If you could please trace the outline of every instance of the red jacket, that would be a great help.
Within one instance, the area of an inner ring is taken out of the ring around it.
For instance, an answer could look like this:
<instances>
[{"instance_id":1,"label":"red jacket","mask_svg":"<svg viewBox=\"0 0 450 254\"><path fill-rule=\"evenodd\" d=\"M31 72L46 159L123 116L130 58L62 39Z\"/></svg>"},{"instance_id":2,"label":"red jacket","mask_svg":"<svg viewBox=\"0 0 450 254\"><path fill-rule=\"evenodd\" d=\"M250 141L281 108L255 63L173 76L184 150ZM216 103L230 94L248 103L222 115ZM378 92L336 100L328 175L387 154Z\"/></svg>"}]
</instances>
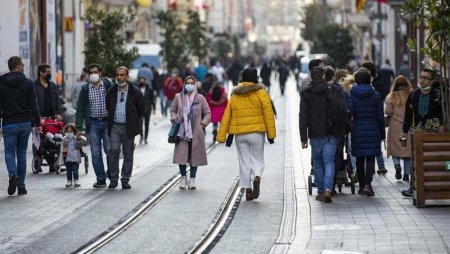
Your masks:
<instances>
[{"instance_id":1,"label":"red jacket","mask_svg":"<svg viewBox=\"0 0 450 254\"><path fill-rule=\"evenodd\" d=\"M175 80L172 83L173 78L174 77L171 76L167 77L164 83L164 87L163 91L164 95L167 99L167 100L172 101L175 97L176 94L182 92L183 88L183 82L180 77L177 76Z\"/></svg>"}]
</instances>

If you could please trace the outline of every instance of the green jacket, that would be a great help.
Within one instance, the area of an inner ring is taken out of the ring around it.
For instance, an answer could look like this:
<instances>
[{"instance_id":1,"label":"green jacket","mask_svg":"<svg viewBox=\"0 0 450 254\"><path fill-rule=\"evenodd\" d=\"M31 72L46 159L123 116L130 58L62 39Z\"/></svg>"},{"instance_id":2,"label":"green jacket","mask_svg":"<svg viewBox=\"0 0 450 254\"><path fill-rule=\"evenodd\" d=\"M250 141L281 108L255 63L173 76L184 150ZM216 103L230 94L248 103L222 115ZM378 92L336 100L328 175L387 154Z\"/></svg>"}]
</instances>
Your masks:
<instances>
[{"instance_id":1,"label":"green jacket","mask_svg":"<svg viewBox=\"0 0 450 254\"><path fill-rule=\"evenodd\" d=\"M76 128L80 131L83 127L84 123L86 127L86 131L89 131L91 119L90 118L90 114L91 114L90 110L89 93L88 95L89 89L89 87L90 83L88 82L82 86L79 96L77 104L76 119ZM106 79L102 79L107 94L108 91L114 84Z\"/></svg>"}]
</instances>

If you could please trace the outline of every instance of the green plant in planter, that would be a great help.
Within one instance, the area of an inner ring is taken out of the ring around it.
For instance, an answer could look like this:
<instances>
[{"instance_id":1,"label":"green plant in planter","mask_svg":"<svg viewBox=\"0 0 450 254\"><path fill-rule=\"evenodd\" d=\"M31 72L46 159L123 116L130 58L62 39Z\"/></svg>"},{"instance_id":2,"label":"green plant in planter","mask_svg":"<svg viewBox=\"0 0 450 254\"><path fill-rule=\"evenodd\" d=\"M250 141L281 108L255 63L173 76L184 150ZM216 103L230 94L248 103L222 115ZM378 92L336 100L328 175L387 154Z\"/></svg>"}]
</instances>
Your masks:
<instances>
[{"instance_id":1,"label":"green plant in planter","mask_svg":"<svg viewBox=\"0 0 450 254\"><path fill-rule=\"evenodd\" d=\"M440 80L441 86L441 103L443 115L443 125L448 130L450 130L450 92L448 78L449 77L450 57L449 51L450 47L450 0L405 0L403 2L402 11L403 17L411 21L415 21L417 27L424 26L426 30L426 40L424 48L419 49L423 53L437 64L442 76ZM408 43L409 48L414 52L416 49L416 41L409 38Z\"/></svg>"},{"instance_id":2,"label":"green plant in planter","mask_svg":"<svg viewBox=\"0 0 450 254\"><path fill-rule=\"evenodd\" d=\"M411 128L411 131L414 132L436 133L447 133L448 131L446 127L442 125L441 121L437 118L432 118L434 119L428 119L424 126L421 122L414 127Z\"/></svg>"}]
</instances>

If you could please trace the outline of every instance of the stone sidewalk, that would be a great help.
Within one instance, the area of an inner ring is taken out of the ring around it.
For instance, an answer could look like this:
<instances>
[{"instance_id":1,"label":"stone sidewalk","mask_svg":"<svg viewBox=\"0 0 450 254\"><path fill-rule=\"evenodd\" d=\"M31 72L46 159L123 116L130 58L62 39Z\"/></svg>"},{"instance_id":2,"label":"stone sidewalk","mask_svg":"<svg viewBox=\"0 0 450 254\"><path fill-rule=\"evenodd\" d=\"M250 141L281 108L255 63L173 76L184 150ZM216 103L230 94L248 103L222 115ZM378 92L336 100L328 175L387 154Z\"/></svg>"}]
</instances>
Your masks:
<instances>
[{"instance_id":1,"label":"stone sidewalk","mask_svg":"<svg viewBox=\"0 0 450 254\"><path fill-rule=\"evenodd\" d=\"M396 180L394 166L391 158L386 158L384 153L384 160L389 173L384 176L374 175L373 187L376 193L374 197L367 197L356 194L352 196L350 187L343 187L343 193L334 197L331 205L314 200L318 189L313 188L313 195L308 195L307 180L311 168L310 163L310 149L301 149L300 142L293 142L293 151L300 151L294 158L295 180L297 203L297 215L296 236L290 248L288 253L434 253L450 253L450 201L443 201L432 203L428 207L419 209L412 205L412 198L404 198L401 194L401 190L408 188L409 183ZM298 117L298 112L292 112L291 117ZM292 140L300 140L298 132Z\"/></svg>"}]
</instances>

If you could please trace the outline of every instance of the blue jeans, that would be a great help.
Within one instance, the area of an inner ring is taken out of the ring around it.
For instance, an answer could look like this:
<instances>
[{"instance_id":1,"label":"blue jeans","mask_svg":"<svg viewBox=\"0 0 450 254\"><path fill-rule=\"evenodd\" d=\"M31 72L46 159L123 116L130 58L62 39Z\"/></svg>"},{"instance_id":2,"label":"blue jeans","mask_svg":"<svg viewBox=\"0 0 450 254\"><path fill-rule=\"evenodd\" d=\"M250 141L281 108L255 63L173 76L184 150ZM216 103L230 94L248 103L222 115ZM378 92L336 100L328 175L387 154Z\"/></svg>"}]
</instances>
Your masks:
<instances>
[{"instance_id":1,"label":"blue jeans","mask_svg":"<svg viewBox=\"0 0 450 254\"><path fill-rule=\"evenodd\" d=\"M411 174L411 158L406 158L394 157L394 156L392 157L394 165L397 164L401 165L400 164L400 159L403 159L403 166L404 174Z\"/></svg>"},{"instance_id":2,"label":"blue jeans","mask_svg":"<svg viewBox=\"0 0 450 254\"><path fill-rule=\"evenodd\" d=\"M333 190L333 183L335 172L335 160L336 150L338 143L338 139L333 136L326 136L328 137L314 138L310 139L310 143L312 148L313 156L313 164L315 180L316 185L318 189L318 193L322 193L326 190Z\"/></svg>"},{"instance_id":3,"label":"blue jeans","mask_svg":"<svg viewBox=\"0 0 450 254\"><path fill-rule=\"evenodd\" d=\"M5 161L9 176L9 177L17 175L19 179L18 187L25 187L26 163L26 155L29 137L31 132L31 122L29 123L14 124L14 126L4 126L3 131L5 155Z\"/></svg>"},{"instance_id":4,"label":"blue jeans","mask_svg":"<svg viewBox=\"0 0 450 254\"><path fill-rule=\"evenodd\" d=\"M104 151L107 156L107 164L109 164L109 158L110 142L108 134L107 124L106 120L102 121L98 121L91 118L91 122L88 135L89 135L89 139L91 150L92 158L92 162L96 176L98 181L102 181L106 180L106 174L102 154L102 140L103 142L103 147Z\"/></svg>"},{"instance_id":5,"label":"blue jeans","mask_svg":"<svg viewBox=\"0 0 450 254\"><path fill-rule=\"evenodd\" d=\"M160 89L160 91L158 93L159 101L160 99L161 113L164 117L165 116L167 115L166 98L164 95L163 90L164 89Z\"/></svg>"},{"instance_id":6,"label":"blue jeans","mask_svg":"<svg viewBox=\"0 0 450 254\"><path fill-rule=\"evenodd\" d=\"M70 181L75 180L79 180L79 163L75 162L67 162L65 163L67 174L67 180Z\"/></svg>"}]
</instances>

